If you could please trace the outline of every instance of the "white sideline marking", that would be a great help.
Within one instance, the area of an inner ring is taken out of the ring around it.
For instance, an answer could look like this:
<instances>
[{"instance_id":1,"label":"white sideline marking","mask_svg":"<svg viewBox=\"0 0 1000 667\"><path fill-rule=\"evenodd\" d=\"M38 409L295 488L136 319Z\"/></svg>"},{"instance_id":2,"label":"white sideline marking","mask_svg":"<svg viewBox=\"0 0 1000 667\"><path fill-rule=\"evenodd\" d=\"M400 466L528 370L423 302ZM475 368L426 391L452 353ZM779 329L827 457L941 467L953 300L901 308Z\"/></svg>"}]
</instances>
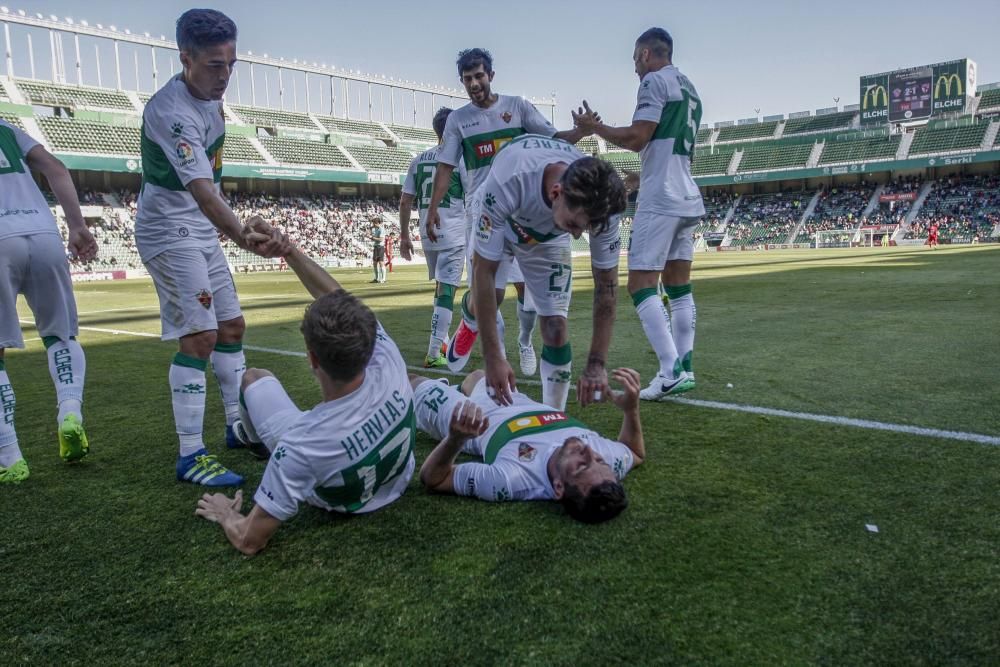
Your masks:
<instances>
[{"instance_id":1,"label":"white sideline marking","mask_svg":"<svg viewBox=\"0 0 1000 667\"><path fill-rule=\"evenodd\" d=\"M877 430L944 439L1000 446L1000 436L996 436L960 431L936 429L868 420L738 404L670 396L666 401L690 406L772 416L873 430ZM150 338L160 338L157 334L114 329L81 326L79 330L120 335L127 335ZM284 356L305 357L305 352L249 345L243 345L246 350L275 354ZM464 377L467 373L456 373L449 370L427 369L417 365L408 365L407 368L414 371L440 374L455 377ZM539 387L542 383L536 380L520 379L518 383ZM25 323L31 323L31 320L20 320Z\"/></svg>"}]
</instances>

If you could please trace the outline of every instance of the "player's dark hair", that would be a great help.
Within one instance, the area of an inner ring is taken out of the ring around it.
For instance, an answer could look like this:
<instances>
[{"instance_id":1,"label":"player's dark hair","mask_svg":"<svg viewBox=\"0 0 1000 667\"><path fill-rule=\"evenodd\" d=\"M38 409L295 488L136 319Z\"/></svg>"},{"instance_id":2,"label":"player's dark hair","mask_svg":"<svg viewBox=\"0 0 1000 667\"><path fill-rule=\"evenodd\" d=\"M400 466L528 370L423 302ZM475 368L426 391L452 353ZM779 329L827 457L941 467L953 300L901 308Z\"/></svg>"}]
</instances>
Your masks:
<instances>
[{"instance_id":1,"label":"player's dark hair","mask_svg":"<svg viewBox=\"0 0 1000 667\"><path fill-rule=\"evenodd\" d=\"M300 328L307 347L317 358L320 366L333 380L348 381L358 376L366 366L372 355L376 339L377 321L373 312L356 297L343 290L339 290L318 298L307 308Z\"/></svg>"},{"instance_id":2,"label":"player's dark hair","mask_svg":"<svg viewBox=\"0 0 1000 667\"><path fill-rule=\"evenodd\" d=\"M465 49L459 53L456 63L458 70L459 78L465 72L474 69L479 65L483 65L484 70L488 74L493 74L493 60L492 56L488 50L479 48Z\"/></svg>"},{"instance_id":3,"label":"player's dark hair","mask_svg":"<svg viewBox=\"0 0 1000 667\"><path fill-rule=\"evenodd\" d=\"M608 227L610 217L624 211L627 203L624 183L611 164L596 157L584 157L571 163L560 179L563 195L569 208L583 207L591 223L591 234L600 234Z\"/></svg>"},{"instance_id":4,"label":"player's dark hair","mask_svg":"<svg viewBox=\"0 0 1000 667\"><path fill-rule=\"evenodd\" d=\"M182 14L176 23L176 41L180 51L195 52L203 48L237 40L237 28L234 22L226 15L216 10L210 9L190 9Z\"/></svg>"},{"instance_id":5,"label":"player's dark hair","mask_svg":"<svg viewBox=\"0 0 1000 667\"><path fill-rule=\"evenodd\" d=\"M584 523L593 524L600 523L615 518L628 507L628 502L623 485L617 481L606 481L592 487L588 495L583 495L574 485L566 484L560 502L571 517Z\"/></svg>"},{"instance_id":6,"label":"player's dark hair","mask_svg":"<svg viewBox=\"0 0 1000 667\"><path fill-rule=\"evenodd\" d=\"M439 140L442 139L447 119L453 110L447 107L441 107L435 114L432 120L432 127Z\"/></svg>"},{"instance_id":7,"label":"player's dark hair","mask_svg":"<svg viewBox=\"0 0 1000 667\"><path fill-rule=\"evenodd\" d=\"M669 33L663 28L654 27L647 30L639 36L635 43L643 48L648 48L657 56L668 60L672 60L673 50L673 40Z\"/></svg>"}]
</instances>

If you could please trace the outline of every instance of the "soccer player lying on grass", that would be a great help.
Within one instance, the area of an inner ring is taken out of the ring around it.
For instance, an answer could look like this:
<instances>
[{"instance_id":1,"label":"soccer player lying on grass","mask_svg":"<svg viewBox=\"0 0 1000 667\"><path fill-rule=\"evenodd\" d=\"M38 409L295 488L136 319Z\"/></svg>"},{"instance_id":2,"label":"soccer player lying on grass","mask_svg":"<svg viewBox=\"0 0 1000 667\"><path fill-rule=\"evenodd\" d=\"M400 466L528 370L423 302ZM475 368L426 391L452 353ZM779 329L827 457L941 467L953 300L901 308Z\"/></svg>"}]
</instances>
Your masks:
<instances>
[{"instance_id":1,"label":"soccer player lying on grass","mask_svg":"<svg viewBox=\"0 0 1000 667\"><path fill-rule=\"evenodd\" d=\"M639 410L640 375L634 369L618 368L610 376L624 387L622 392L612 391L605 383L601 395L623 411L623 420L617 441L606 439L580 422L515 391L511 405L501 406L488 396L484 371L475 371L466 378L461 387L468 400L457 389L423 377L412 376L417 428L441 440L421 466L420 478L425 487L437 492L478 497L487 501L528 500L557 500L572 517L586 523L599 523L616 517L628 504L621 481L631 468L642 463L645 453ZM482 462L454 463L460 451L482 458Z\"/></svg>"},{"instance_id":2,"label":"soccer player lying on grass","mask_svg":"<svg viewBox=\"0 0 1000 667\"><path fill-rule=\"evenodd\" d=\"M221 524L229 541L242 553L250 555L262 550L281 523L293 517L302 501L329 511L351 514L372 512L400 498L414 472L413 443L415 432L412 392L403 358L370 309L346 291L326 271L295 248L286 259L315 300L307 309L301 326L309 363L320 385L323 400L310 411L299 410L271 372L248 368L242 382L240 419L233 426L239 440L253 449L271 454L249 515L241 514L242 495L205 494L198 503L197 515ZM271 230L264 222L253 227L268 239Z\"/></svg>"}]
</instances>

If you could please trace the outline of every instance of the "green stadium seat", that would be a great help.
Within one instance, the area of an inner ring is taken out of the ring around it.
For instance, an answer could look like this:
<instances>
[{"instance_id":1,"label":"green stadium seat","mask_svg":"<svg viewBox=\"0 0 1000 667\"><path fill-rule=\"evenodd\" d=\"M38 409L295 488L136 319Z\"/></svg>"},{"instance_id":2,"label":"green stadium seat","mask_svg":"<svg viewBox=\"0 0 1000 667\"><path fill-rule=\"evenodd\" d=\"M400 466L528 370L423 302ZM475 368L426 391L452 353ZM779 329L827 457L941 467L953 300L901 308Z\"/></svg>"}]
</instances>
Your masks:
<instances>
[{"instance_id":1,"label":"green stadium seat","mask_svg":"<svg viewBox=\"0 0 1000 667\"><path fill-rule=\"evenodd\" d=\"M9 99L9 94L6 90L2 82L0 82L0 99Z\"/></svg>"},{"instance_id":2,"label":"green stadium seat","mask_svg":"<svg viewBox=\"0 0 1000 667\"><path fill-rule=\"evenodd\" d=\"M790 119L786 121L783 136L850 128L856 112L850 111L809 117Z\"/></svg>"},{"instance_id":3,"label":"green stadium seat","mask_svg":"<svg viewBox=\"0 0 1000 667\"><path fill-rule=\"evenodd\" d=\"M717 140L719 142L733 141L772 137L778 124L777 120L769 122L730 126L721 128Z\"/></svg>"},{"instance_id":4,"label":"green stadium seat","mask_svg":"<svg viewBox=\"0 0 1000 667\"><path fill-rule=\"evenodd\" d=\"M738 172L760 171L774 169L796 167L804 167L812 150L813 144L776 145L766 145L772 142L761 142L762 146L745 149L738 168Z\"/></svg>"},{"instance_id":5,"label":"green stadium seat","mask_svg":"<svg viewBox=\"0 0 1000 667\"><path fill-rule=\"evenodd\" d=\"M20 119L20 117L14 114L6 112L0 112L0 120L3 120L12 125L20 129L24 130L24 126Z\"/></svg>"},{"instance_id":6,"label":"green stadium seat","mask_svg":"<svg viewBox=\"0 0 1000 667\"><path fill-rule=\"evenodd\" d=\"M898 134L894 136L850 141L827 141L824 146L819 163L823 165L851 162L871 161L892 159L896 155L901 138Z\"/></svg>"},{"instance_id":7,"label":"green stadium seat","mask_svg":"<svg viewBox=\"0 0 1000 667\"><path fill-rule=\"evenodd\" d=\"M227 134L224 145L223 158L224 163L231 162L264 163L264 159L253 145L249 141L245 136L231 134Z\"/></svg>"},{"instance_id":8,"label":"green stadium seat","mask_svg":"<svg viewBox=\"0 0 1000 667\"><path fill-rule=\"evenodd\" d=\"M436 144L438 140L436 135L432 129L416 127L391 125L391 130L404 141L412 141L425 143Z\"/></svg>"},{"instance_id":9,"label":"green stadium seat","mask_svg":"<svg viewBox=\"0 0 1000 667\"><path fill-rule=\"evenodd\" d=\"M346 169L355 169L350 160L341 153L337 146L328 143L308 141L281 137L270 137L261 139L263 145L278 162L296 164L306 164L341 168Z\"/></svg>"},{"instance_id":10,"label":"green stadium seat","mask_svg":"<svg viewBox=\"0 0 1000 667\"><path fill-rule=\"evenodd\" d=\"M698 130L696 137L696 143L702 143L707 142L711 135L713 131L711 128L702 128Z\"/></svg>"},{"instance_id":11,"label":"green stadium seat","mask_svg":"<svg viewBox=\"0 0 1000 667\"><path fill-rule=\"evenodd\" d=\"M638 154L630 151L617 151L605 153L601 155L602 158L613 165L621 173L626 169L633 171L639 171L640 167L640 158Z\"/></svg>"},{"instance_id":12,"label":"green stadium seat","mask_svg":"<svg viewBox=\"0 0 1000 667\"><path fill-rule=\"evenodd\" d=\"M261 127L274 128L278 127L301 128L319 132L320 130L308 114L303 113L236 105L228 105L245 123Z\"/></svg>"},{"instance_id":13,"label":"green stadium seat","mask_svg":"<svg viewBox=\"0 0 1000 667\"><path fill-rule=\"evenodd\" d=\"M361 145L350 145L345 147L352 156L369 171L406 172L414 156L410 153L398 148Z\"/></svg>"},{"instance_id":14,"label":"green stadium seat","mask_svg":"<svg viewBox=\"0 0 1000 667\"><path fill-rule=\"evenodd\" d=\"M731 240L731 246L740 247L765 244L783 244L800 219L812 195L807 192L792 192L790 193L776 193L743 197L726 229L727 233Z\"/></svg>"},{"instance_id":15,"label":"green stadium seat","mask_svg":"<svg viewBox=\"0 0 1000 667\"><path fill-rule=\"evenodd\" d=\"M714 153L696 153L692 161L692 174L696 176L719 174L725 174L732 159L734 151L720 150Z\"/></svg>"},{"instance_id":16,"label":"green stadium seat","mask_svg":"<svg viewBox=\"0 0 1000 667\"><path fill-rule=\"evenodd\" d=\"M980 100L978 108L980 110L988 109L996 107L1000 107L1000 88L983 91L980 95Z\"/></svg>"},{"instance_id":17,"label":"green stadium seat","mask_svg":"<svg viewBox=\"0 0 1000 667\"><path fill-rule=\"evenodd\" d=\"M839 230L856 230L861 224L862 220L861 216L870 201L875 189L873 184L864 183L856 186L838 186L827 189L822 192L811 217L807 219L803 227L796 236L793 243L813 243L816 231Z\"/></svg>"},{"instance_id":18,"label":"green stadium seat","mask_svg":"<svg viewBox=\"0 0 1000 667\"><path fill-rule=\"evenodd\" d=\"M587 137L581 140L575 145L579 150L586 155L591 156L597 155L600 151L599 144L595 137Z\"/></svg>"},{"instance_id":19,"label":"green stadium seat","mask_svg":"<svg viewBox=\"0 0 1000 667\"><path fill-rule=\"evenodd\" d=\"M140 129L136 127L117 126L104 123L47 116L36 116L37 121L55 152L89 153L131 156L140 156Z\"/></svg>"},{"instance_id":20,"label":"green stadium seat","mask_svg":"<svg viewBox=\"0 0 1000 667\"><path fill-rule=\"evenodd\" d=\"M341 134L348 134L365 136L380 139L389 139L391 138L381 126L373 122L327 116L317 116L318 119L329 131Z\"/></svg>"},{"instance_id":21,"label":"green stadium seat","mask_svg":"<svg viewBox=\"0 0 1000 667\"><path fill-rule=\"evenodd\" d=\"M971 125L941 129L920 128L917 131L910 149L910 155L925 154L974 149L980 146L990 123L982 122Z\"/></svg>"},{"instance_id":22,"label":"green stadium seat","mask_svg":"<svg viewBox=\"0 0 1000 667\"><path fill-rule=\"evenodd\" d=\"M136 109L125 93L108 89L58 84L48 82L18 79L16 85L30 102L36 105L75 108L80 107L115 110L137 113Z\"/></svg>"}]
</instances>

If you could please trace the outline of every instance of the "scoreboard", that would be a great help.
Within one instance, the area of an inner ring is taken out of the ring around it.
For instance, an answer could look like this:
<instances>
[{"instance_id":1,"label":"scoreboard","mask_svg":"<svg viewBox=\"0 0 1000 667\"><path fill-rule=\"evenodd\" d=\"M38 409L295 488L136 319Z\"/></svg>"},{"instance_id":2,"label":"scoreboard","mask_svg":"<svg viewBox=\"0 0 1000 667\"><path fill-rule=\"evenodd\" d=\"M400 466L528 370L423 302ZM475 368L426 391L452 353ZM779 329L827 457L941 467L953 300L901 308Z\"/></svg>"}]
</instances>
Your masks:
<instances>
[{"instance_id":1,"label":"scoreboard","mask_svg":"<svg viewBox=\"0 0 1000 667\"><path fill-rule=\"evenodd\" d=\"M862 125L901 123L924 120L938 114L964 111L976 90L976 66L973 60L963 59L870 75L860 77L860 105Z\"/></svg>"}]
</instances>

